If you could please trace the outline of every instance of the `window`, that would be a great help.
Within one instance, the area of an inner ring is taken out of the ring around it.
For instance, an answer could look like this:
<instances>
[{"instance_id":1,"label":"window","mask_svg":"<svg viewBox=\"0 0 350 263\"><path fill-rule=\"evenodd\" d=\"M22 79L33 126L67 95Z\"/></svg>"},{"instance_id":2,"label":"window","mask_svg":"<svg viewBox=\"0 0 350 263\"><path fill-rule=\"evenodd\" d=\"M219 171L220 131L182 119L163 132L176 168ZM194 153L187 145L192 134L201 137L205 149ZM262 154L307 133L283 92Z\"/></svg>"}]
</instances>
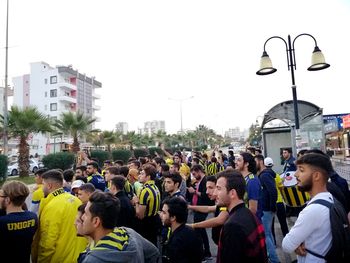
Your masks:
<instances>
[{"instance_id":1,"label":"window","mask_svg":"<svg viewBox=\"0 0 350 263\"><path fill-rule=\"evenodd\" d=\"M48 79L46 77L44 80L45 85L46 84L48 83Z\"/></svg>"},{"instance_id":2,"label":"window","mask_svg":"<svg viewBox=\"0 0 350 263\"><path fill-rule=\"evenodd\" d=\"M51 76L50 79L50 84L54 84L57 83L57 76Z\"/></svg>"},{"instance_id":3,"label":"window","mask_svg":"<svg viewBox=\"0 0 350 263\"><path fill-rule=\"evenodd\" d=\"M57 111L57 103L51 103L50 106L50 111Z\"/></svg>"},{"instance_id":4,"label":"window","mask_svg":"<svg viewBox=\"0 0 350 263\"><path fill-rule=\"evenodd\" d=\"M47 92L45 90L45 95L43 96L47 97Z\"/></svg>"},{"instance_id":5,"label":"window","mask_svg":"<svg viewBox=\"0 0 350 263\"><path fill-rule=\"evenodd\" d=\"M50 97L57 97L57 89L53 89L51 90L50 91Z\"/></svg>"}]
</instances>

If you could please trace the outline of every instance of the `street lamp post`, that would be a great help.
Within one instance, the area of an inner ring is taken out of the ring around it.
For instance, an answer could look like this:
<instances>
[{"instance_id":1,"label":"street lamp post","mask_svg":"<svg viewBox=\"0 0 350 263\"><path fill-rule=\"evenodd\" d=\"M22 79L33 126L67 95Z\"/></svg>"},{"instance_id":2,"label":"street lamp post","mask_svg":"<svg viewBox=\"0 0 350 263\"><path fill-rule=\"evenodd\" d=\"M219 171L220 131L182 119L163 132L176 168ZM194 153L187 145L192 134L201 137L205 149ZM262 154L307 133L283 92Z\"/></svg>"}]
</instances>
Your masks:
<instances>
[{"instance_id":1,"label":"street lamp post","mask_svg":"<svg viewBox=\"0 0 350 263\"><path fill-rule=\"evenodd\" d=\"M180 121L181 133L183 133L183 122L182 111L182 107L183 101L187 100L192 99L195 97L193 96L185 98L169 98L167 99L172 100L179 101L180 105Z\"/></svg>"},{"instance_id":2,"label":"street lamp post","mask_svg":"<svg viewBox=\"0 0 350 263\"><path fill-rule=\"evenodd\" d=\"M287 59L288 69L291 72L292 84L293 106L294 110L295 134L295 139L296 141L300 140L300 129L298 109L298 103L294 72L296 69L295 51L294 44L297 38L301 36L307 36L311 37L314 41L315 45L314 50L312 55L312 59L311 66L307 69L310 71L316 71L328 68L330 65L326 63L323 55L317 44L316 40L311 34L304 33L297 35L292 42L289 34L287 40L279 36L273 36L267 39L264 44L264 49L263 54L261 58L260 65L260 69L255 73L258 75L266 75L271 74L277 71L277 69L273 68L271 60L268 55L266 51L266 45L269 40L277 38L281 40L285 43L287 55ZM296 148L298 148L298 144L295 142Z\"/></svg>"},{"instance_id":3,"label":"street lamp post","mask_svg":"<svg viewBox=\"0 0 350 263\"><path fill-rule=\"evenodd\" d=\"M4 100L3 113L3 151L4 155L8 155L8 127L7 129L8 123L8 27L9 7L9 0L7 0L7 4L6 23L6 35L5 40L6 38L5 51L5 80L4 95L3 102Z\"/></svg>"}]
</instances>

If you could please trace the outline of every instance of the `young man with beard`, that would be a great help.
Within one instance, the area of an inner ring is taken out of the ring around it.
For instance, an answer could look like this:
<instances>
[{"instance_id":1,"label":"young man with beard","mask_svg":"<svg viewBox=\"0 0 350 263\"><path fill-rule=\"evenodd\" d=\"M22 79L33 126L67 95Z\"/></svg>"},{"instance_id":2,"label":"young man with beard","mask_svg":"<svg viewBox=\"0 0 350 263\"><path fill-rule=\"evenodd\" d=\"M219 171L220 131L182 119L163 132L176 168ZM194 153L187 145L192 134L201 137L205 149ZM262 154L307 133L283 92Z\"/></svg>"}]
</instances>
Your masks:
<instances>
[{"instance_id":1,"label":"young man with beard","mask_svg":"<svg viewBox=\"0 0 350 263\"><path fill-rule=\"evenodd\" d=\"M258 175L262 188L262 196L261 201L263 214L261 219L264 227L266 238L266 243L269 259L271 263L278 263L279 261L276 251L275 247L274 240L271 229L274 216L276 212L277 191L275 181L276 173L271 169L267 168L264 164L264 157L261 155L256 155L255 159Z\"/></svg>"},{"instance_id":2,"label":"young man with beard","mask_svg":"<svg viewBox=\"0 0 350 263\"><path fill-rule=\"evenodd\" d=\"M306 251L308 250L324 256L330 248L332 243L332 236L330 222L330 217L329 208L320 204L311 204L316 200L321 199L333 203L333 196L327 190L327 182L330 174L333 170L331 162L329 158L323 155L314 153L304 155L297 160L297 172L296 170L297 185L300 191L304 191L310 194L311 199L307 205L300 213L294 225L289 232L284 238L282 244L283 250L288 253L296 252L297 256L298 262L305 262L322 263L326 260L317 257Z\"/></svg>"},{"instance_id":3,"label":"young man with beard","mask_svg":"<svg viewBox=\"0 0 350 263\"><path fill-rule=\"evenodd\" d=\"M246 184L246 193L244 197L244 200L249 209L250 209L260 220L262 216L261 201L260 201L262 193L261 192L261 185L259 180L256 175L256 163L252 154L246 152L242 152L235 160L235 165L237 170L241 173L245 180Z\"/></svg>"},{"instance_id":4,"label":"young man with beard","mask_svg":"<svg viewBox=\"0 0 350 263\"><path fill-rule=\"evenodd\" d=\"M216 189L214 193L217 197L217 206L227 206L229 213L229 217L225 223L221 231L218 251L217 262L219 263L252 262L268 262L266 250L264 230L262 225L259 220L251 210L245 207L243 199L246 189L245 178L236 170L229 169L217 174L217 180Z\"/></svg>"},{"instance_id":5,"label":"young man with beard","mask_svg":"<svg viewBox=\"0 0 350 263\"><path fill-rule=\"evenodd\" d=\"M96 189L98 189L105 192L106 184L104 177L98 172L99 167L97 162L91 162L87 164L87 169L86 171L88 176L87 179L88 182L93 184L94 185Z\"/></svg>"},{"instance_id":6,"label":"young man with beard","mask_svg":"<svg viewBox=\"0 0 350 263\"><path fill-rule=\"evenodd\" d=\"M188 209L199 212L206 213L214 213L214 217L201 222L193 223L188 225L194 229L199 228L212 228L212 238L215 244L218 245L220 233L222 226L226 221L229 215L227 209L227 207L215 205L209 206L198 206L188 205ZM206 186L207 190L206 192L210 200L216 201L216 196L214 193L216 186L217 178L213 175L211 176L207 176L207 181Z\"/></svg>"},{"instance_id":7,"label":"young man with beard","mask_svg":"<svg viewBox=\"0 0 350 263\"><path fill-rule=\"evenodd\" d=\"M202 242L198 237L196 233L190 227L186 226L186 223L188 214L187 205L186 201L182 198L177 197L173 197L164 201L162 209L160 214L163 225L171 228L171 235L164 248L163 263L202 263L203 246Z\"/></svg>"}]
</instances>

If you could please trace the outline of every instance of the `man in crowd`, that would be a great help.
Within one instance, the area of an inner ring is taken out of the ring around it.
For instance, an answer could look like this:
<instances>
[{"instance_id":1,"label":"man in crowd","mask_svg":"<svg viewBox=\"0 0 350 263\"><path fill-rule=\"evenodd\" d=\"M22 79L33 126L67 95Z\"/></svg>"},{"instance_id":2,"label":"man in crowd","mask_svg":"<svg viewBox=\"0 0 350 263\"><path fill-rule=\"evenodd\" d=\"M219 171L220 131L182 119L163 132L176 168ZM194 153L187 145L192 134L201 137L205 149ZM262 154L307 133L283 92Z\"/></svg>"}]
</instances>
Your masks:
<instances>
[{"instance_id":1,"label":"man in crowd","mask_svg":"<svg viewBox=\"0 0 350 263\"><path fill-rule=\"evenodd\" d=\"M196 206L198 205L202 206L203 205L207 206L214 205L214 202L210 200L206 192L207 191L206 186L207 181L206 176L204 172L204 168L200 165L194 165L191 169L192 176L196 179L196 183L195 187L188 187L188 192L193 195L192 200L192 205ZM209 244L209 242L206 230L202 228L194 229L201 237L203 241L204 247L204 258L210 258L211 254ZM200 222L205 220L209 213L205 213L194 211L193 220L194 223Z\"/></svg>"},{"instance_id":2,"label":"man in crowd","mask_svg":"<svg viewBox=\"0 0 350 263\"><path fill-rule=\"evenodd\" d=\"M217 176L217 182L215 194L217 197L217 205L227 207L229 212L229 217L222 228L220 238L218 249L218 257L217 262L224 263L228 262L232 263L237 262L268 262L266 250L264 230L259 220L251 210L245 207L243 199L246 189L245 180L239 171L229 169L221 172Z\"/></svg>"},{"instance_id":3,"label":"man in crowd","mask_svg":"<svg viewBox=\"0 0 350 263\"><path fill-rule=\"evenodd\" d=\"M180 197L184 199L185 199L185 196L182 195L179 189L180 186L183 180L180 174L176 172L171 174L168 173L164 175L164 187L165 191L167 194L167 198L170 198L176 196Z\"/></svg>"},{"instance_id":4,"label":"man in crowd","mask_svg":"<svg viewBox=\"0 0 350 263\"><path fill-rule=\"evenodd\" d=\"M246 184L246 191L247 193L244 199L249 209L261 220L262 214L261 205L261 201L259 202L261 195L261 185L259 180L256 175L256 164L253 155L246 152L242 152L235 160L235 164L236 168L243 176L245 180Z\"/></svg>"},{"instance_id":5,"label":"man in crowd","mask_svg":"<svg viewBox=\"0 0 350 263\"><path fill-rule=\"evenodd\" d=\"M49 170L42 175L43 181L43 188L45 197L41 202L39 210L40 227L35 236L32 253L32 262L75 262L77 259L80 252L84 250L87 244L86 238L82 237L78 237L74 225L75 219L77 214L77 210L81 202L78 198L64 191L63 186L63 174L58 170Z\"/></svg>"},{"instance_id":6,"label":"man in crowd","mask_svg":"<svg viewBox=\"0 0 350 263\"><path fill-rule=\"evenodd\" d=\"M117 226L124 226L132 228L134 228L135 220L135 210L131 203L131 201L126 194L124 190L126 179L125 177L121 175L117 175L111 179L109 189L111 193L119 199L120 203L120 212L117 223Z\"/></svg>"},{"instance_id":7,"label":"man in crowd","mask_svg":"<svg viewBox=\"0 0 350 263\"><path fill-rule=\"evenodd\" d=\"M296 162L297 166L296 176L299 190L304 191L309 193L311 198L307 205L300 213L294 225L289 232L284 238L282 244L283 250L288 253L296 252L297 256L298 262L325 262L325 260L315 256L311 253L307 252L306 250L316 253L323 256L327 253L331 246L332 240L332 236L330 224L330 219L329 208L320 204L311 204L319 199L333 203L333 197L327 190L327 182L329 178L329 174L333 171L332 165L330 159L324 155L316 153L302 155Z\"/></svg>"},{"instance_id":8,"label":"man in crowd","mask_svg":"<svg viewBox=\"0 0 350 263\"><path fill-rule=\"evenodd\" d=\"M88 162L87 168L88 182L92 183L95 187L97 189L104 191L106 187L106 183L104 178L98 171L99 167L97 162L90 162L89 164Z\"/></svg>"},{"instance_id":9,"label":"man in crowd","mask_svg":"<svg viewBox=\"0 0 350 263\"><path fill-rule=\"evenodd\" d=\"M40 202L42 198L44 198L43 186L42 181L42 174L48 170L47 168L41 168L35 172L35 182L36 184L33 192L32 197L30 208L29 210L37 214L38 214Z\"/></svg>"},{"instance_id":10,"label":"man in crowd","mask_svg":"<svg viewBox=\"0 0 350 263\"><path fill-rule=\"evenodd\" d=\"M285 148L287 149L283 149L282 154L282 156L284 160L283 173L290 171L296 171L295 159L292 155L292 150L289 148Z\"/></svg>"},{"instance_id":11,"label":"man in crowd","mask_svg":"<svg viewBox=\"0 0 350 263\"><path fill-rule=\"evenodd\" d=\"M186 226L186 223L188 214L187 205L186 201L182 198L178 197L172 197L164 201L163 206L161 212L161 219L164 226L171 228L171 234L169 239L165 245L164 250L163 259L163 263L179 263L177 262L186 263L202 263L203 254L203 246L202 242L196 234L190 227Z\"/></svg>"},{"instance_id":12,"label":"man in crowd","mask_svg":"<svg viewBox=\"0 0 350 263\"><path fill-rule=\"evenodd\" d=\"M135 205L136 215L140 220L140 224L139 228L140 234L157 246L157 235L161 226L159 217L158 212L160 210L160 206L161 198L159 190L155 184L156 170L155 166L149 163L143 165L142 169L139 176L139 181L143 183L143 187L141 191L139 196L134 196L132 200L134 205Z\"/></svg>"},{"instance_id":13,"label":"man in crowd","mask_svg":"<svg viewBox=\"0 0 350 263\"><path fill-rule=\"evenodd\" d=\"M132 263L147 262L154 263L158 262L159 256L159 251L154 245L145 239L132 229L117 227L118 216L120 215L120 203L118 199L110 193L107 193L98 191L91 196L85 208L85 212L82 216L82 222L81 233L92 238L95 244L93 247L89 248L79 256L79 263L115 263L121 263L128 262Z\"/></svg>"},{"instance_id":14,"label":"man in crowd","mask_svg":"<svg viewBox=\"0 0 350 263\"><path fill-rule=\"evenodd\" d=\"M24 183L17 181L7 181L2 187L0 191L0 209L5 210L6 215L0 217L0 253L2 260L21 263L24 262L30 262L31 247L34 235L38 227L38 220L37 215L33 212L27 211L23 209L23 205L25 205L25 201L30 192L28 188Z\"/></svg>"},{"instance_id":15,"label":"man in crowd","mask_svg":"<svg viewBox=\"0 0 350 263\"><path fill-rule=\"evenodd\" d=\"M87 184L83 184L79 187L77 196L81 201L84 205L85 204L88 202L90 196L96 189L94 185L90 183L85 183Z\"/></svg>"},{"instance_id":16,"label":"man in crowd","mask_svg":"<svg viewBox=\"0 0 350 263\"><path fill-rule=\"evenodd\" d=\"M273 237L271 229L273 220L276 210L277 192L275 180L276 175L274 171L266 167L264 163L264 157L259 154L255 156L255 160L259 179L262 187L262 197L261 199L263 215L262 216L262 222L264 227L266 238L266 243L269 259L271 263L280 263L277 255Z\"/></svg>"}]
</instances>

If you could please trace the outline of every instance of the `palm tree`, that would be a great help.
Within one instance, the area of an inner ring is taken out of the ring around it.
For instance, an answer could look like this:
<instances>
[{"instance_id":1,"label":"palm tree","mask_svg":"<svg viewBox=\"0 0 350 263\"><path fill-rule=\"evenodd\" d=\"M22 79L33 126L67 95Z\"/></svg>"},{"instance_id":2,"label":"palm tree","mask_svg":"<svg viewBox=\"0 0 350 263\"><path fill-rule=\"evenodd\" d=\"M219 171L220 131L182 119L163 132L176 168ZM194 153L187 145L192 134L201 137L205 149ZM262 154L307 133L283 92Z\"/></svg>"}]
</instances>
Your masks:
<instances>
[{"instance_id":1,"label":"palm tree","mask_svg":"<svg viewBox=\"0 0 350 263\"><path fill-rule=\"evenodd\" d=\"M97 119L86 116L80 112L75 113L71 112L61 113L60 119L57 119L54 125L58 130L62 132L66 135L73 137L73 142L72 149L75 154L80 150L80 144L78 139L91 132L97 131L92 129L92 125Z\"/></svg>"},{"instance_id":2,"label":"palm tree","mask_svg":"<svg viewBox=\"0 0 350 263\"><path fill-rule=\"evenodd\" d=\"M117 137L115 133L113 132L115 131L108 131L106 130L101 133L102 142L107 145L108 152L111 152L111 145L115 143L116 143Z\"/></svg>"},{"instance_id":3,"label":"palm tree","mask_svg":"<svg viewBox=\"0 0 350 263\"><path fill-rule=\"evenodd\" d=\"M22 177L29 176L29 145L27 141L28 136L32 133L43 133L52 131L52 127L49 118L38 111L36 107L28 107L21 109L16 106L12 106L9 112L8 117L8 131L10 136L17 138L19 138L19 146L18 144L19 152L18 162L19 168L19 176Z\"/></svg>"}]
</instances>

